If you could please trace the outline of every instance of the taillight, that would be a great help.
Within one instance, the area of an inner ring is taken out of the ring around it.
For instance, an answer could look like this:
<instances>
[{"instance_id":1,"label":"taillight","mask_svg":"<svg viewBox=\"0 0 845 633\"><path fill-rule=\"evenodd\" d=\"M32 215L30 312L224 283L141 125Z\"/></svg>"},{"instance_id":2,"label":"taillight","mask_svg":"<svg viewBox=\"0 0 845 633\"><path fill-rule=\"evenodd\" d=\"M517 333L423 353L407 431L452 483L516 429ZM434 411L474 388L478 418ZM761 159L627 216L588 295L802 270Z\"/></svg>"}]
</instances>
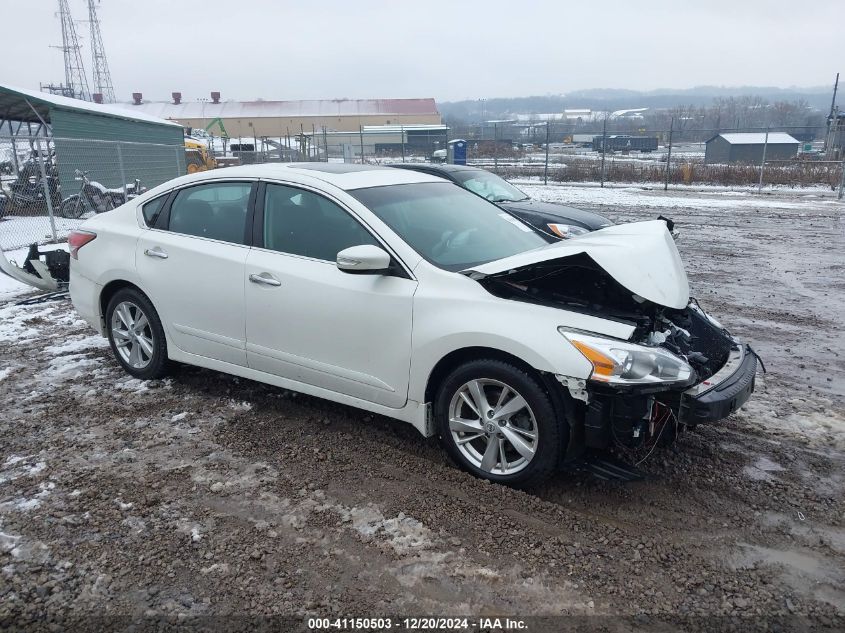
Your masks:
<instances>
[{"instance_id":1,"label":"taillight","mask_svg":"<svg viewBox=\"0 0 845 633\"><path fill-rule=\"evenodd\" d=\"M78 259L78 253L79 249L96 238L96 233L81 230L71 232L68 238L69 251L70 255L73 259Z\"/></svg>"}]
</instances>

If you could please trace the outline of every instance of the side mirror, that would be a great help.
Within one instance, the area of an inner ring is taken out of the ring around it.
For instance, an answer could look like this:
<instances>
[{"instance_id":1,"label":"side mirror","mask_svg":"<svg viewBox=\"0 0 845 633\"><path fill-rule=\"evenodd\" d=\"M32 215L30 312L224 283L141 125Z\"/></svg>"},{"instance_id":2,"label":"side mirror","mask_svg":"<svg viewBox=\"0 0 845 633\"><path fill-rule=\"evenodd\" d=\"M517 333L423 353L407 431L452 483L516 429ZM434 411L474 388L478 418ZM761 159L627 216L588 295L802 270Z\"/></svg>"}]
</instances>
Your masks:
<instances>
[{"instance_id":1,"label":"side mirror","mask_svg":"<svg viewBox=\"0 0 845 633\"><path fill-rule=\"evenodd\" d=\"M360 245L344 249L337 254L336 263L338 269L344 272L355 274L378 274L386 272L391 263L391 257L386 251L379 247L372 245Z\"/></svg>"}]
</instances>

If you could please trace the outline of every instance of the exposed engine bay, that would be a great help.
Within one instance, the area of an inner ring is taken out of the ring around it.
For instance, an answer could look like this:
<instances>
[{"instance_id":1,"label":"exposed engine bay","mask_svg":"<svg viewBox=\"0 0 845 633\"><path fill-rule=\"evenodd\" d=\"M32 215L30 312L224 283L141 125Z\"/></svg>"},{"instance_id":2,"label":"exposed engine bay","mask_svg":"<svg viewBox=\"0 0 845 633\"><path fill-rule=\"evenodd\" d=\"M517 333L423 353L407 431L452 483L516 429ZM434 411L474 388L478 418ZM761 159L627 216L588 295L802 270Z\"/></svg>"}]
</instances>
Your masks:
<instances>
[{"instance_id":1,"label":"exposed engine bay","mask_svg":"<svg viewBox=\"0 0 845 633\"><path fill-rule=\"evenodd\" d=\"M641 297L622 285L584 252L563 258L537 263L530 266L478 279L479 283L497 297L563 309L627 323L635 327L629 342L650 348L661 348L684 360L695 372L682 384L653 384L632 386L586 381L582 390L575 393L577 417L583 421L583 428L574 429L569 454L575 447L601 449L613 447L629 450L650 451L657 444L669 444L683 428L696 426L697 421L684 416L684 391L692 385L701 384L716 374L741 347L725 329L703 311L694 299L683 309L662 306Z\"/></svg>"},{"instance_id":2,"label":"exposed engine bay","mask_svg":"<svg viewBox=\"0 0 845 633\"><path fill-rule=\"evenodd\" d=\"M681 310L661 306L637 296L624 287L597 265L587 254L582 253L563 259L535 265L522 271L513 271L504 276L491 276L478 281L492 294L501 298L519 300L631 323L636 327L630 341L641 345L662 347L686 360L696 371L699 380L707 379L723 366L734 343L729 334L714 322L694 303Z\"/></svg>"}]
</instances>

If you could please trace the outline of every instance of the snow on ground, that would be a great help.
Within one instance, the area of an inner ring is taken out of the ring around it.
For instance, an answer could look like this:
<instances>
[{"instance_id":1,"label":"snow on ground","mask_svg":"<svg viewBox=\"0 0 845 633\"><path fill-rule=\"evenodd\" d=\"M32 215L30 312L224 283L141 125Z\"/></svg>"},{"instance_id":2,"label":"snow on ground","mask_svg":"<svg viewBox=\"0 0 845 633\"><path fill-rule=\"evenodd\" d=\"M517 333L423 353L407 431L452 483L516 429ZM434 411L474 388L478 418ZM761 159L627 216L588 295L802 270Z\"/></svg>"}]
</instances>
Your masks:
<instances>
[{"instance_id":1,"label":"snow on ground","mask_svg":"<svg viewBox=\"0 0 845 633\"><path fill-rule=\"evenodd\" d=\"M0 219L0 249L7 251L13 249L23 248L34 242L41 243L51 241L53 237L49 218L46 214L39 216L19 216L7 217ZM86 218L76 219L70 219L55 217L56 232L59 239L66 238L71 231L79 227Z\"/></svg>"},{"instance_id":2,"label":"snow on ground","mask_svg":"<svg viewBox=\"0 0 845 633\"><path fill-rule=\"evenodd\" d=\"M3 273L0 273L0 302L24 294L33 290L33 287L21 283Z\"/></svg>"},{"instance_id":3,"label":"snow on ground","mask_svg":"<svg viewBox=\"0 0 845 633\"><path fill-rule=\"evenodd\" d=\"M839 204L829 189L814 189L797 195L757 195L748 191L712 191L693 189L689 191L672 189L665 193L662 189L647 189L640 186L618 187L599 187L594 184L564 185L540 185L535 182L515 180L514 183L530 196L535 199L572 205L666 208L681 208L697 210L734 210L738 208L756 209L760 208L800 210L811 211ZM713 196L723 196L726 200Z\"/></svg>"}]
</instances>

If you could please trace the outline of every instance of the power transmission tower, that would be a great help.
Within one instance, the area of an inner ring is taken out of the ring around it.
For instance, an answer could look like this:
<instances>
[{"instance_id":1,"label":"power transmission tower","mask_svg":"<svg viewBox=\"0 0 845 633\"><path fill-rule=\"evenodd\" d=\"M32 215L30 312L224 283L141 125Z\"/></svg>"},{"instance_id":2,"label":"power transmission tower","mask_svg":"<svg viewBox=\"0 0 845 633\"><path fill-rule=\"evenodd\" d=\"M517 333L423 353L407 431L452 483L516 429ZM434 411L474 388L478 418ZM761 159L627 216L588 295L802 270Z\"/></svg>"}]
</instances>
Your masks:
<instances>
[{"instance_id":1,"label":"power transmission tower","mask_svg":"<svg viewBox=\"0 0 845 633\"><path fill-rule=\"evenodd\" d=\"M92 58L92 78L95 91L102 95L103 103L112 103L116 101L110 73L103 43L94 0L88 0L88 5L90 29L90 43Z\"/></svg>"},{"instance_id":2,"label":"power transmission tower","mask_svg":"<svg viewBox=\"0 0 845 633\"><path fill-rule=\"evenodd\" d=\"M83 63L75 27L70 11L67 0L58 0L62 31L62 44L61 49L64 55L65 75L65 83L68 93L79 99L90 101L91 95Z\"/></svg>"}]
</instances>

